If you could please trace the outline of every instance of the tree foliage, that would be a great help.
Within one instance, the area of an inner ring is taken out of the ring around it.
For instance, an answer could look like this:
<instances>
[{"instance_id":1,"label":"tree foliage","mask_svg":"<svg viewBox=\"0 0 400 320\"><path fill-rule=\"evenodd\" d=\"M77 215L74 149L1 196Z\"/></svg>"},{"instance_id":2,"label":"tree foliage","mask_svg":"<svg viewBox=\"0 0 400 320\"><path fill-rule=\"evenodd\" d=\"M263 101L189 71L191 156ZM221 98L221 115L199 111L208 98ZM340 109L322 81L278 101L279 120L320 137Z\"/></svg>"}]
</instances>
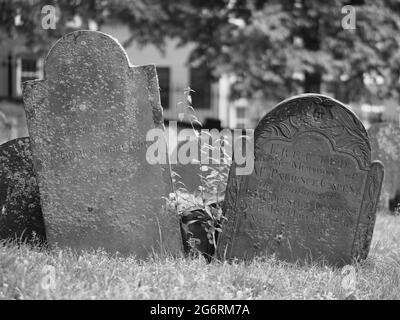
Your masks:
<instances>
[{"instance_id":1,"label":"tree foliage","mask_svg":"<svg viewBox=\"0 0 400 320\"><path fill-rule=\"evenodd\" d=\"M31 51L38 52L47 52L51 45L62 36L69 32L79 29L89 29L89 22L94 21L100 27L107 23L112 23L116 21L129 21L129 25L132 30L132 39L136 39L142 43L152 42L160 44L163 41L160 40L161 34L156 35L157 31L153 32L149 26L154 25L153 20L158 19L162 12L160 7L156 1L138 0L133 1L127 0L0 0L0 44L5 41L12 39L24 39L24 43ZM47 5L53 5L56 9L56 29L44 29L42 26L42 18L46 15L40 11ZM78 16L82 24L75 26L70 24ZM16 24L16 17L18 21Z\"/></svg>"},{"instance_id":2,"label":"tree foliage","mask_svg":"<svg viewBox=\"0 0 400 320\"><path fill-rule=\"evenodd\" d=\"M328 0L324 1L302 0L168 0L161 1L151 0L70 0L2 1L0 7L2 24L0 35L25 35L28 43L44 49L53 41L68 31L65 22L70 20L76 15L82 16L84 21L95 20L99 25L115 21L127 24L131 31L131 41L156 44L162 49L167 37L177 37L182 45L190 43L195 45L189 61L193 64L202 64L210 68L216 76L226 72L234 76L234 96L261 97L271 100L280 100L290 95L305 92L320 92L322 85L342 101L377 98L399 97L400 57L400 0ZM43 30L40 26L40 6L54 3L59 9L59 19L56 30ZM356 26L355 30L342 28L342 7L349 4L356 8ZM14 17L18 14L22 15L23 25L15 26Z\"/></svg>"},{"instance_id":3,"label":"tree foliage","mask_svg":"<svg viewBox=\"0 0 400 320\"><path fill-rule=\"evenodd\" d=\"M340 99L345 101L375 97L397 97L399 92L400 48L400 3L396 0L377 0L353 1L331 0L324 1L298 0L276 1L277 0L197 1L177 0L165 3L163 11L167 13L167 19L161 23L171 34L180 38L183 43L193 42L197 45L192 55L192 60L205 61L216 73L229 72L235 75L235 88L238 95L251 97L258 94L269 99L281 100L289 95L304 92L320 92L322 83ZM354 30L342 28L342 6L352 4L356 11L356 27ZM366 86L364 79L369 74L372 83ZM378 79L385 79L383 84Z\"/></svg>"}]
</instances>

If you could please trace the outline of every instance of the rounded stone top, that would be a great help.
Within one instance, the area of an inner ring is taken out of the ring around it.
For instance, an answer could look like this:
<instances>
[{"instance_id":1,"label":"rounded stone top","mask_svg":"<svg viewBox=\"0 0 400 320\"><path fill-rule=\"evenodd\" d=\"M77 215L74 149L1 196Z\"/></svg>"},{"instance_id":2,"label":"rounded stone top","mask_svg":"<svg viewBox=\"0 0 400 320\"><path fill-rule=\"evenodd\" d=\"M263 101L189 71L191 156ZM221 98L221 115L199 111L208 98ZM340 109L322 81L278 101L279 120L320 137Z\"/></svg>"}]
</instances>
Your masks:
<instances>
[{"instance_id":1,"label":"rounded stone top","mask_svg":"<svg viewBox=\"0 0 400 320\"><path fill-rule=\"evenodd\" d=\"M263 126L266 122L270 122L276 120L282 120L289 117L302 114L304 119L305 118L309 117L308 124L312 126L318 127L322 129L325 128L320 123L327 122L339 122L343 125L347 125L350 127L356 127L358 132L367 139L367 132L361 121L356 114L339 101L335 99L325 95L313 93L307 93L288 98L279 103L259 121L257 127ZM338 113L343 117L345 119L338 119ZM332 113L332 109L336 110Z\"/></svg>"},{"instance_id":2,"label":"rounded stone top","mask_svg":"<svg viewBox=\"0 0 400 320\"><path fill-rule=\"evenodd\" d=\"M98 31L80 30L65 35L54 44L46 57L44 67L44 77L47 79L58 78L64 74L74 72L77 74L93 71L94 63L97 67L102 66L105 73L113 70L112 74L117 74L128 69L131 65L128 57L124 49L116 39L104 33ZM109 68L111 66L114 68Z\"/></svg>"},{"instance_id":3,"label":"rounded stone top","mask_svg":"<svg viewBox=\"0 0 400 320\"><path fill-rule=\"evenodd\" d=\"M274 115L278 113L285 116L282 112L284 110L288 111L287 117L295 112L304 111L306 107L319 106L320 108L316 110L318 112L315 116L320 118L320 120L323 120L323 113L322 108L329 109L333 107L341 113L344 113L351 117L354 121L356 126L362 129L363 133L367 136L366 130L361 121L356 114L339 101L331 97L325 95L314 93L307 93L303 94L297 95L284 100L279 103L268 113L263 117L259 124L266 118ZM300 106L300 108L295 108L295 106Z\"/></svg>"},{"instance_id":4,"label":"rounded stone top","mask_svg":"<svg viewBox=\"0 0 400 320\"><path fill-rule=\"evenodd\" d=\"M340 102L330 97L319 94L309 93L292 97L283 101L278 104L260 120L255 130L255 140L256 144L273 137L279 137L283 139L291 139L302 132L308 131L317 132L323 135L333 143L335 150L347 153L357 157L361 167L368 168L370 164L370 157L371 149L367 132L361 121L353 112Z\"/></svg>"}]
</instances>

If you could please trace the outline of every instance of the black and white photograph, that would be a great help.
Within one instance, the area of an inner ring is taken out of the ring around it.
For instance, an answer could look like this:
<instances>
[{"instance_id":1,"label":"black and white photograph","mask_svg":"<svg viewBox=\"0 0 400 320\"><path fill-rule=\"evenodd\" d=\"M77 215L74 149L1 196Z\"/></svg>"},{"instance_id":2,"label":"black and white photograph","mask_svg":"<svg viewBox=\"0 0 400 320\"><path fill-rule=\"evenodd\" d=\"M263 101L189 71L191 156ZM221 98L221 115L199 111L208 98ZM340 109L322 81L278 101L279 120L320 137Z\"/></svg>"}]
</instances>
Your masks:
<instances>
[{"instance_id":1,"label":"black and white photograph","mask_svg":"<svg viewBox=\"0 0 400 320\"><path fill-rule=\"evenodd\" d=\"M400 0L0 0L0 300L137 300L135 313L150 317L242 316L253 317L266 307L266 300L400 300Z\"/></svg>"}]
</instances>

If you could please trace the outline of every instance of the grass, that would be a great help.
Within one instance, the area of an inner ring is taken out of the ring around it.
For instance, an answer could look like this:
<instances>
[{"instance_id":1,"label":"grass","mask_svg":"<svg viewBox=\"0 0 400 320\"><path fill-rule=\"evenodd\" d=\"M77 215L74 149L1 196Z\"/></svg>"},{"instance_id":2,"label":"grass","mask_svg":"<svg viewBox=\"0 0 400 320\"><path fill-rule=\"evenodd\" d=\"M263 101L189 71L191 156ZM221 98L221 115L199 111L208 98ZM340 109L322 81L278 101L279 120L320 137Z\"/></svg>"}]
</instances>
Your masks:
<instances>
[{"instance_id":1,"label":"grass","mask_svg":"<svg viewBox=\"0 0 400 320\"><path fill-rule=\"evenodd\" d=\"M400 216L395 217L382 213L378 215L371 251L367 260L354 266L356 271L355 289L346 289L341 285L344 277L341 269L336 269L326 266L311 265L301 267L277 261L272 258L258 259L246 264L240 262L228 263L214 262L208 265L203 258L190 259L166 257L153 257L146 261L137 261L133 258L111 257L102 251L88 252L78 255L69 250L56 249L49 251L24 245L20 247L10 244L0 244L0 299L213 299L400 299ZM47 264L55 267L55 288L46 290L42 286Z\"/></svg>"}]
</instances>

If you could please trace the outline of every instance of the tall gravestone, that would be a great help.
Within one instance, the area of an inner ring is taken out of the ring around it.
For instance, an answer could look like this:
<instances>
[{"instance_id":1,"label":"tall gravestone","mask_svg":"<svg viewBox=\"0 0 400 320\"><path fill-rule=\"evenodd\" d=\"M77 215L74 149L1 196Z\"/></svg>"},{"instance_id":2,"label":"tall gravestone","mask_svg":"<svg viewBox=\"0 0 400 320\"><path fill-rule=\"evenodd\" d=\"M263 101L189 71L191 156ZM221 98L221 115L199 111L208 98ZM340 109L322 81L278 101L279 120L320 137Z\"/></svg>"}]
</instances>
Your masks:
<instances>
[{"instance_id":1,"label":"tall gravestone","mask_svg":"<svg viewBox=\"0 0 400 320\"><path fill-rule=\"evenodd\" d=\"M179 237L179 223L176 215L166 210L164 196L169 194L171 185L169 165L150 165L146 158L147 147L154 142L146 142L146 134L153 128L164 129L156 70L154 65L132 66L120 44L113 38L100 32L88 31L77 31L62 37L52 48L45 59L44 79L24 82L23 94L36 171L38 177L43 211L46 224L49 243L81 249L102 248L108 251L135 255L139 258L147 257L151 252L165 251L175 253L181 250L181 241Z\"/></svg>"},{"instance_id":2,"label":"tall gravestone","mask_svg":"<svg viewBox=\"0 0 400 320\"><path fill-rule=\"evenodd\" d=\"M371 152L367 134L360 120L341 103L326 96L314 94L307 94L291 98L280 103L259 122L254 134L254 170L249 176L235 176L235 164L231 166L224 206L224 210L227 221L224 225L218 246L219 255L228 258L248 259L258 255L273 254L279 259L291 262L324 261L337 266L351 263L354 258L365 258L369 250L376 214L376 207L380 192L383 175L383 165L379 162L371 162Z\"/></svg>"},{"instance_id":3,"label":"tall gravestone","mask_svg":"<svg viewBox=\"0 0 400 320\"><path fill-rule=\"evenodd\" d=\"M368 133L371 143L371 155L372 159L380 160L384 164L385 170L385 174L382 188L381 201L383 206L387 208L391 201L400 195L400 128L398 124L394 123L377 123L379 124L374 124L368 129Z\"/></svg>"},{"instance_id":4,"label":"tall gravestone","mask_svg":"<svg viewBox=\"0 0 400 320\"><path fill-rule=\"evenodd\" d=\"M45 242L46 238L45 229L40 202L39 189L37 183L36 176L33 169L32 155L30 145L30 139L25 137L9 141L0 146L0 239L5 240L5 239L23 241L30 241Z\"/></svg>"}]
</instances>

